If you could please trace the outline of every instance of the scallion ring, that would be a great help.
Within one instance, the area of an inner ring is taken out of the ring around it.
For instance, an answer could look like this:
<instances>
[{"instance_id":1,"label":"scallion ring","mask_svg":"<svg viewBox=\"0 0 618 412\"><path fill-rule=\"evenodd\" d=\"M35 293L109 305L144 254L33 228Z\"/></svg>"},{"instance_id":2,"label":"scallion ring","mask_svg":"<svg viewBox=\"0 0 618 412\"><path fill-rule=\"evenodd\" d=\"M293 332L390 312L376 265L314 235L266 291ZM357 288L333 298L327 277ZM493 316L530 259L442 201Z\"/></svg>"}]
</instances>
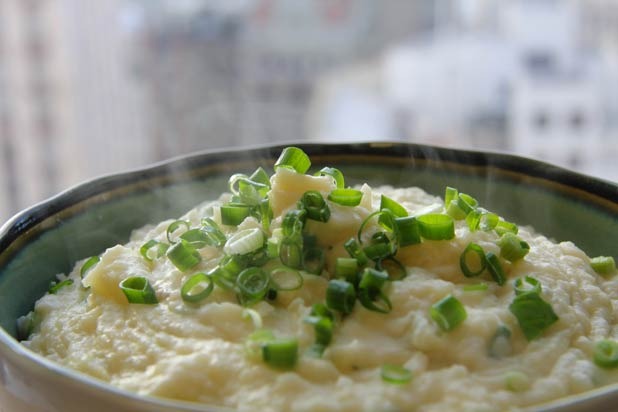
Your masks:
<instances>
[{"instance_id":1,"label":"scallion ring","mask_svg":"<svg viewBox=\"0 0 618 412\"><path fill-rule=\"evenodd\" d=\"M420 233L423 238L430 240L447 240L452 239L455 235L453 218L450 215L431 213L423 215L417 217Z\"/></svg>"},{"instance_id":2,"label":"scallion ring","mask_svg":"<svg viewBox=\"0 0 618 412\"><path fill-rule=\"evenodd\" d=\"M335 279L329 281L326 292L326 304L328 308L345 314L351 313L354 307L356 300L356 294L353 284L343 280Z\"/></svg>"},{"instance_id":3,"label":"scallion ring","mask_svg":"<svg viewBox=\"0 0 618 412\"><path fill-rule=\"evenodd\" d=\"M263 299L268 290L270 282L270 277L265 271L257 267L250 267L241 272L236 280L236 284L239 294L239 299L240 303L246 306L249 306Z\"/></svg>"},{"instance_id":4,"label":"scallion ring","mask_svg":"<svg viewBox=\"0 0 618 412\"><path fill-rule=\"evenodd\" d=\"M136 304L157 304L158 300L154 290L147 278L140 276L132 276L123 280L119 283L119 287L125 295L129 303Z\"/></svg>"},{"instance_id":5,"label":"scallion ring","mask_svg":"<svg viewBox=\"0 0 618 412\"><path fill-rule=\"evenodd\" d=\"M408 369L404 367L398 365L388 364L384 364L381 369L381 377L383 381L393 384L399 385L409 383L412 379L412 372Z\"/></svg>"},{"instance_id":6,"label":"scallion ring","mask_svg":"<svg viewBox=\"0 0 618 412\"><path fill-rule=\"evenodd\" d=\"M152 239L144 243L140 248L140 254L146 261L151 262L155 259L159 258L165 255L170 244L168 244Z\"/></svg>"},{"instance_id":7,"label":"scallion ring","mask_svg":"<svg viewBox=\"0 0 618 412\"><path fill-rule=\"evenodd\" d=\"M345 186L344 176L342 172L336 168L330 167L324 167L319 171L314 174L314 176L329 176L333 178L335 182L337 189L343 189Z\"/></svg>"},{"instance_id":8,"label":"scallion ring","mask_svg":"<svg viewBox=\"0 0 618 412\"><path fill-rule=\"evenodd\" d=\"M180 271L185 272L199 264L201 260L201 254L188 242L181 239L180 241L172 245L167 251L167 257Z\"/></svg>"},{"instance_id":9,"label":"scallion ring","mask_svg":"<svg viewBox=\"0 0 618 412\"><path fill-rule=\"evenodd\" d=\"M295 147L286 147L282 152L279 157L274 166L275 171L281 167L290 168L294 170L298 173L303 174L307 172L311 165L311 161L307 155L302 149Z\"/></svg>"},{"instance_id":10,"label":"scallion ring","mask_svg":"<svg viewBox=\"0 0 618 412\"><path fill-rule=\"evenodd\" d=\"M265 240L265 236L260 228L251 228L238 231L233 235L228 238L223 248L224 253L228 255L238 255L242 256L247 255L260 249L264 246Z\"/></svg>"},{"instance_id":11,"label":"scallion ring","mask_svg":"<svg viewBox=\"0 0 618 412\"><path fill-rule=\"evenodd\" d=\"M183 220L176 220L167 227L166 234L168 241L171 245L177 242L180 235L186 231L190 229L190 222Z\"/></svg>"},{"instance_id":12,"label":"scallion ring","mask_svg":"<svg viewBox=\"0 0 618 412\"><path fill-rule=\"evenodd\" d=\"M185 302L196 303L201 301L210 295L214 288L214 283L210 276L209 276L201 272L193 275L187 279L181 288L181 297Z\"/></svg>"},{"instance_id":13,"label":"scallion ring","mask_svg":"<svg viewBox=\"0 0 618 412\"><path fill-rule=\"evenodd\" d=\"M540 282L536 279L530 276L526 276L523 278L517 278L514 282L514 290L516 295L519 295L523 293L530 292L534 292L538 294L542 294L542 286Z\"/></svg>"},{"instance_id":14,"label":"scallion ring","mask_svg":"<svg viewBox=\"0 0 618 412\"><path fill-rule=\"evenodd\" d=\"M277 291L288 291L297 290L301 288L304 281L303 277L299 271L286 267L276 267L270 271L270 275L271 283Z\"/></svg>"},{"instance_id":15,"label":"scallion ring","mask_svg":"<svg viewBox=\"0 0 618 412\"><path fill-rule=\"evenodd\" d=\"M88 272L98 263L99 263L101 258L98 256L92 256L85 261L80 270L80 277L83 279Z\"/></svg>"},{"instance_id":16,"label":"scallion ring","mask_svg":"<svg viewBox=\"0 0 618 412\"><path fill-rule=\"evenodd\" d=\"M359 205L362 199L363 193L359 190L347 188L347 189L342 188L338 188L330 192L328 196L328 200L334 203L345 206L355 206Z\"/></svg>"},{"instance_id":17,"label":"scallion ring","mask_svg":"<svg viewBox=\"0 0 618 412\"><path fill-rule=\"evenodd\" d=\"M483 251L482 247L475 243L469 243L460 256L460 268L465 277L474 277L480 275L486 269L487 263L485 252Z\"/></svg>"},{"instance_id":18,"label":"scallion ring","mask_svg":"<svg viewBox=\"0 0 618 412\"><path fill-rule=\"evenodd\" d=\"M603 339L595 343L594 350L593 360L596 365L608 369L612 369L618 367L618 342L611 340L607 339Z\"/></svg>"},{"instance_id":19,"label":"scallion ring","mask_svg":"<svg viewBox=\"0 0 618 412\"><path fill-rule=\"evenodd\" d=\"M433 304L430 309L430 316L442 330L447 331L453 330L467 318L467 313L462 303L452 295L449 295Z\"/></svg>"}]
</instances>

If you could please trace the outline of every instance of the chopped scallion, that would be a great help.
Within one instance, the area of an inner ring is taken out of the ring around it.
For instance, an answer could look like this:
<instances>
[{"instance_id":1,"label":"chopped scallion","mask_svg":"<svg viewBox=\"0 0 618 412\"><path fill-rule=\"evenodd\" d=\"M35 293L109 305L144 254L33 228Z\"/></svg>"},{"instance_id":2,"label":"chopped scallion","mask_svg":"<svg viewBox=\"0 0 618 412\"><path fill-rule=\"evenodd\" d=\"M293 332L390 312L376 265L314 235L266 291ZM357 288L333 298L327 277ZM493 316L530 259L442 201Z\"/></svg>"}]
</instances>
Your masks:
<instances>
[{"instance_id":1,"label":"chopped scallion","mask_svg":"<svg viewBox=\"0 0 618 412\"><path fill-rule=\"evenodd\" d=\"M451 239L455 236L454 223L453 218L448 215L431 213L417 217L420 233L423 238L430 240L447 240Z\"/></svg>"},{"instance_id":2,"label":"chopped scallion","mask_svg":"<svg viewBox=\"0 0 618 412\"><path fill-rule=\"evenodd\" d=\"M66 286L72 285L74 283L73 279L68 278L60 282L52 282L48 290L49 295L50 294L55 294L61 289Z\"/></svg>"},{"instance_id":3,"label":"chopped scallion","mask_svg":"<svg viewBox=\"0 0 618 412\"><path fill-rule=\"evenodd\" d=\"M80 277L83 279L88 272L99 262L101 258L98 256L92 256L85 261L80 270Z\"/></svg>"},{"instance_id":4,"label":"chopped scallion","mask_svg":"<svg viewBox=\"0 0 618 412\"><path fill-rule=\"evenodd\" d=\"M618 367L618 342L611 340L607 339L603 339L595 343L594 350L593 360L596 365L608 369L612 369Z\"/></svg>"},{"instance_id":5,"label":"chopped scallion","mask_svg":"<svg viewBox=\"0 0 618 412\"><path fill-rule=\"evenodd\" d=\"M430 309L430 316L443 331L450 331L454 329L467 318L467 313L464 306L458 299L451 295L448 296L433 304Z\"/></svg>"},{"instance_id":6,"label":"chopped scallion","mask_svg":"<svg viewBox=\"0 0 618 412\"><path fill-rule=\"evenodd\" d=\"M201 272L190 276L181 288L181 297L185 302L196 303L208 297L214 288L214 284L210 276L209 276Z\"/></svg>"},{"instance_id":7,"label":"chopped scallion","mask_svg":"<svg viewBox=\"0 0 618 412\"><path fill-rule=\"evenodd\" d=\"M277 340L268 341L262 344L262 354L264 362L273 367L279 369L291 369L296 365L298 354L298 343L296 339L275 339Z\"/></svg>"},{"instance_id":8,"label":"chopped scallion","mask_svg":"<svg viewBox=\"0 0 618 412\"><path fill-rule=\"evenodd\" d=\"M220 207L221 217L221 222L225 225L233 226L237 226L245 220L251 213L251 206L245 204L233 203L228 203Z\"/></svg>"},{"instance_id":9,"label":"chopped scallion","mask_svg":"<svg viewBox=\"0 0 618 412\"><path fill-rule=\"evenodd\" d=\"M356 295L354 287L352 284L343 280L335 279L329 281L326 292L326 304L329 309L338 311L344 314L348 314L352 312L356 299Z\"/></svg>"},{"instance_id":10,"label":"chopped scallion","mask_svg":"<svg viewBox=\"0 0 618 412\"><path fill-rule=\"evenodd\" d=\"M132 276L125 279L119 283L119 287L125 295L129 303L138 304L157 304L158 300L154 291L147 278L140 276Z\"/></svg>"},{"instance_id":11,"label":"chopped scallion","mask_svg":"<svg viewBox=\"0 0 618 412\"><path fill-rule=\"evenodd\" d=\"M480 275L485 269L487 265L486 256L482 248L478 244L470 242L460 256L460 268L465 277L474 277Z\"/></svg>"},{"instance_id":12,"label":"chopped scallion","mask_svg":"<svg viewBox=\"0 0 618 412\"><path fill-rule=\"evenodd\" d=\"M181 239L180 241L172 245L167 251L167 257L180 271L185 272L199 264L201 260L201 254L188 242Z\"/></svg>"},{"instance_id":13,"label":"chopped scallion","mask_svg":"<svg viewBox=\"0 0 618 412\"><path fill-rule=\"evenodd\" d=\"M511 262L514 262L521 259L526 256L530 249L529 244L521 239L516 235L510 232L505 232L497 243L500 248L500 255L505 259Z\"/></svg>"},{"instance_id":14,"label":"chopped scallion","mask_svg":"<svg viewBox=\"0 0 618 412\"><path fill-rule=\"evenodd\" d=\"M404 367L398 365L388 364L384 364L381 369L381 376L383 381L393 384L406 384L412 380L412 372L408 369Z\"/></svg>"},{"instance_id":15,"label":"chopped scallion","mask_svg":"<svg viewBox=\"0 0 618 412\"><path fill-rule=\"evenodd\" d=\"M249 306L263 299L269 289L270 279L269 275L260 268L256 267L251 267L242 271L238 276L236 280L236 285L238 290L240 303L245 306Z\"/></svg>"},{"instance_id":16,"label":"chopped scallion","mask_svg":"<svg viewBox=\"0 0 618 412\"><path fill-rule=\"evenodd\" d=\"M616 272L616 265L613 257L609 256L599 256L590 259L590 264L593 270L597 273L603 275L608 275Z\"/></svg>"},{"instance_id":17,"label":"chopped scallion","mask_svg":"<svg viewBox=\"0 0 618 412\"><path fill-rule=\"evenodd\" d=\"M265 242L265 236L260 228L251 228L238 231L233 235L228 238L222 250L228 255L238 255L243 256L254 252L262 248Z\"/></svg>"},{"instance_id":18,"label":"chopped scallion","mask_svg":"<svg viewBox=\"0 0 618 412\"><path fill-rule=\"evenodd\" d=\"M540 336L542 332L558 320L558 318L550 304L543 300L539 294L533 291L518 294L509 307L509 309L517 319L524 336L530 341Z\"/></svg>"},{"instance_id":19,"label":"chopped scallion","mask_svg":"<svg viewBox=\"0 0 618 412\"><path fill-rule=\"evenodd\" d=\"M320 171L315 173L314 176L331 176L334 180L336 184L337 189L343 189L345 186L344 176L342 172L336 168L330 167L323 167Z\"/></svg>"},{"instance_id":20,"label":"chopped scallion","mask_svg":"<svg viewBox=\"0 0 618 412\"><path fill-rule=\"evenodd\" d=\"M311 165L311 161L307 155L302 149L295 147L286 147L282 152L280 156L274 165L274 169L276 170L281 167L290 168L294 170L298 173L303 174L307 172Z\"/></svg>"},{"instance_id":21,"label":"chopped scallion","mask_svg":"<svg viewBox=\"0 0 618 412\"><path fill-rule=\"evenodd\" d=\"M348 189L339 188L330 192L328 196L328 200L334 203L345 206L355 206L359 205L362 199L363 194L360 190L352 189L348 188Z\"/></svg>"},{"instance_id":22,"label":"chopped scallion","mask_svg":"<svg viewBox=\"0 0 618 412\"><path fill-rule=\"evenodd\" d=\"M180 235L190 229L190 223L186 221L182 220L176 220L170 224L167 228L166 233L167 238L169 243L172 244L177 242Z\"/></svg>"},{"instance_id":23,"label":"chopped scallion","mask_svg":"<svg viewBox=\"0 0 618 412\"><path fill-rule=\"evenodd\" d=\"M487 268L495 282L502 287L506 282L506 275L499 260L498 256L491 252L488 252L486 255Z\"/></svg>"},{"instance_id":24,"label":"chopped scallion","mask_svg":"<svg viewBox=\"0 0 618 412\"><path fill-rule=\"evenodd\" d=\"M271 282L275 289L279 291L290 291L299 289L302 287L304 279L300 272L296 270L285 267L277 267L270 271Z\"/></svg>"},{"instance_id":25,"label":"chopped scallion","mask_svg":"<svg viewBox=\"0 0 618 412\"><path fill-rule=\"evenodd\" d=\"M330 217L330 210L326 202L322 196L319 191L312 190L304 193L300 201L300 205L306 210L306 214L307 218L313 220L323 222L327 222Z\"/></svg>"}]
</instances>

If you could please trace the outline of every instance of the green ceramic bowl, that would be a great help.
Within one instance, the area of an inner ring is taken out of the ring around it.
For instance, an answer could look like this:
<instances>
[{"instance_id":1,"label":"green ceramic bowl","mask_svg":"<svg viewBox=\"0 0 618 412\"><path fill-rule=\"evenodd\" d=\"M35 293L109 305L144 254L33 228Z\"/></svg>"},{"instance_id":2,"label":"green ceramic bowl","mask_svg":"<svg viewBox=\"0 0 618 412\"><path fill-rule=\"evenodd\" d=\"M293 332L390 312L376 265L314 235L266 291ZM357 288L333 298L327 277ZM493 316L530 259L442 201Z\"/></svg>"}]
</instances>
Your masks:
<instances>
[{"instance_id":1,"label":"green ceramic bowl","mask_svg":"<svg viewBox=\"0 0 618 412\"><path fill-rule=\"evenodd\" d=\"M104 412L203 411L223 410L219 408L136 396L60 366L26 349L16 339L16 319L30 311L35 301L44 294L55 274L69 271L75 261L96 254L113 245L126 242L132 230L146 224L178 216L202 201L215 198L226 189L229 175L238 171L252 172L258 165L270 168L285 146L270 146L243 150L207 152L173 160L140 170L96 179L66 191L15 216L0 229L0 411L21 411ZM456 150L401 143L361 143L357 144L299 144L310 156L315 167L326 165L336 166L343 171L349 184L367 182L371 185L419 186L436 195L441 195L448 184L475 196L483 205L519 224L533 226L539 231L557 240L572 240L590 255L616 255L618 248L618 185L539 162L509 155ZM611 410L618 401L618 384L543 406L542 410L578 411Z\"/></svg>"}]
</instances>

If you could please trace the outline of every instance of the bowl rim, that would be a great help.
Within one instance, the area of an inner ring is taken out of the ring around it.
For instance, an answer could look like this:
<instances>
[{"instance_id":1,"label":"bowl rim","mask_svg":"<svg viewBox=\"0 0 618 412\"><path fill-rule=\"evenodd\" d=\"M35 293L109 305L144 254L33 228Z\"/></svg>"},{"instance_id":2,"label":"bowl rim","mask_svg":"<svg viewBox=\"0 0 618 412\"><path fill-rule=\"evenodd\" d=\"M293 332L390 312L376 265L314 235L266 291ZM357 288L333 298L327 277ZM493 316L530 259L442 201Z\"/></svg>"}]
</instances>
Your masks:
<instances>
[{"instance_id":1,"label":"bowl rim","mask_svg":"<svg viewBox=\"0 0 618 412\"><path fill-rule=\"evenodd\" d=\"M292 141L273 144L259 144L235 148L208 149L172 157L168 159L122 171L104 174L82 181L15 214L0 226L0 256L4 254L7 248L29 230L67 207L109 191L137 182L163 179L161 185L179 182L178 176L195 169L203 163L215 165L240 156L244 162L268 159L273 164L282 149L289 146L300 147L312 157L317 154L327 157L357 157L361 153L376 158L381 156L386 157L432 161L469 167L494 168L508 173L513 172L536 178L554 185L563 186L592 195L602 207L618 211L618 184L602 178L592 176L543 161L501 151L477 150L395 141L321 142L304 142ZM63 366L28 349L0 326L0 354L29 369L35 368L41 373L50 372L61 379L70 381L74 384L148 406L168 408L181 411L205 412L233 410L226 407L141 395L115 386L85 374ZM572 401L591 399L618 391L618 383L533 406L535 410L549 410ZM181 178L191 178L190 173ZM173 167L182 164L182 168Z\"/></svg>"}]
</instances>

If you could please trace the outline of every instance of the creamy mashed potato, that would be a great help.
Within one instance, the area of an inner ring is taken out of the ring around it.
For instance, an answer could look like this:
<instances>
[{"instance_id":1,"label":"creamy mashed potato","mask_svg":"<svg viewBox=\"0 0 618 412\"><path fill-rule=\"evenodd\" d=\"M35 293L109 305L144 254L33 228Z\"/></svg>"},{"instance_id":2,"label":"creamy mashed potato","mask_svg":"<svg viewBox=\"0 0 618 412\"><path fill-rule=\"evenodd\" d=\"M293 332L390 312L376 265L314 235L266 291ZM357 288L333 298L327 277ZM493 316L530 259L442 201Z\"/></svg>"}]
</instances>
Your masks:
<instances>
[{"instance_id":1,"label":"creamy mashed potato","mask_svg":"<svg viewBox=\"0 0 618 412\"><path fill-rule=\"evenodd\" d=\"M308 220L305 228L327 252L325 269L320 276L301 271L305 284L298 290L279 292L274 300L264 299L250 306L260 316L253 322L233 292L217 287L200 303L185 303L178 291L194 272L208 272L219 264L223 248L210 246L199 249L202 262L184 273L163 256L148 263L140 253L140 247L151 238L166 243L166 231L172 220L136 230L128 244L114 246L102 253L100 261L81 279L82 260L68 276L73 282L36 302L36 326L24 345L50 359L121 388L143 394L231 407L243 411L482 411L513 410L588 390L618 380L616 373L593 363L595 341L617 338L618 292L615 278L599 276L591 269L589 257L571 242L556 243L522 226L517 235L531 247L527 256L512 263L500 258L507 280L501 287L486 273L474 278L462 275L459 256L472 241L485 251L500 255L496 231L470 230L465 220L455 221L455 236L448 240L428 240L398 249L396 257L405 266L407 277L387 282L383 291L393 305L390 313L373 312L357 302L349 316L336 315L332 339L320 357L306 352L316 342L314 327L305 321L315 303L322 303L338 257L349 257L342 243L355 236L361 223L379 207L382 193L402 205L411 216L444 212L444 201L417 188L368 187L361 187L362 199L358 206L344 206L329 202L331 217L326 223ZM283 217L309 188L326 195L336 187L330 176L312 177L281 168L272 178L270 200L274 216L266 237L280 228ZM558 319L529 341L509 307L515 298L514 280L531 275L542 284L541 298L550 305ZM299 356L293 368L280 370L247 353L246 340L258 327L272 331L276 336L297 338ZM210 216L227 236L240 230L262 227L256 218L248 217L238 227L222 225L220 206L230 200L228 195L200 206L181 217L196 228L203 217ZM468 317L451 331L442 330L429 314L432 305L451 294L464 306ZM130 304L118 285L129 276L145 276L154 290L159 304ZM398 365L411 373L412 379L398 384L385 381L380 375L384 364ZM378 228L375 218L368 226L367 233ZM508 337L496 334L506 328Z\"/></svg>"}]
</instances>

